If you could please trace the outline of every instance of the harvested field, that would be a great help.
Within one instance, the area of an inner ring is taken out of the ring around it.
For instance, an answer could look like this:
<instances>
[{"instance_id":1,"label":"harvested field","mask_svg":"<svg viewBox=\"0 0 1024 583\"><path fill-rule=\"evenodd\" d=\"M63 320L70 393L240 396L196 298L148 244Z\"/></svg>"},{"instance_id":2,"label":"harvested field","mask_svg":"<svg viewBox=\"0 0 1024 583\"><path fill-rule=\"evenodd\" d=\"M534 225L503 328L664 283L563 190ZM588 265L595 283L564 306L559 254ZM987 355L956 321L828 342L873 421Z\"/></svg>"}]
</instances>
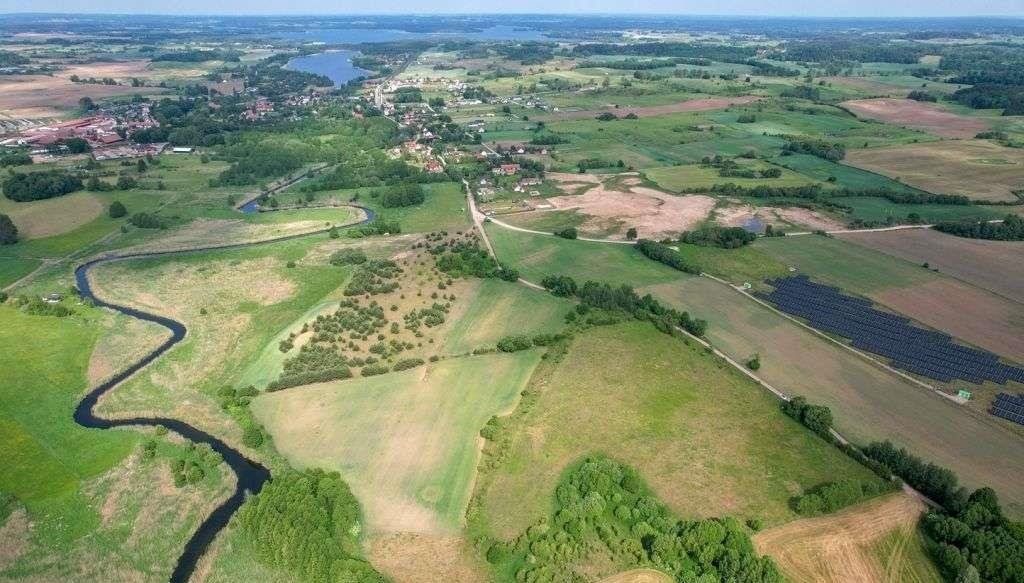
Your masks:
<instances>
[{"instance_id":1,"label":"harvested field","mask_svg":"<svg viewBox=\"0 0 1024 583\"><path fill-rule=\"evenodd\" d=\"M59 76L31 75L10 75L0 77L0 113L17 118L45 118L59 116L77 107L80 98L88 96L97 101L103 98L143 93L152 94L163 92L161 88L134 88L130 86L74 83L66 78Z\"/></svg>"},{"instance_id":2,"label":"harvested field","mask_svg":"<svg viewBox=\"0 0 1024 583\"><path fill-rule=\"evenodd\" d=\"M672 583L674 578L662 572L647 568L642 568L626 571L603 579L598 583Z\"/></svg>"},{"instance_id":3,"label":"harvested field","mask_svg":"<svg viewBox=\"0 0 1024 583\"><path fill-rule=\"evenodd\" d=\"M497 354L449 359L401 372L263 394L252 403L253 412L273 436L276 447L296 468L321 467L340 471L363 505L370 533L418 533L451 535L460 527L479 459L480 430L491 416L511 410L541 355L533 350L510 354Z\"/></svg>"},{"instance_id":4,"label":"harvested field","mask_svg":"<svg viewBox=\"0 0 1024 583\"><path fill-rule=\"evenodd\" d=\"M772 556L789 580L795 583L844 583L856 581L863 583L921 583L942 581L937 572L926 560L915 532L917 521L926 508L919 499L907 493L901 492L884 498L857 505L832 515L800 520L764 531L754 536L753 541L758 552ZM876 552L875 547L896 532L904 543L895 547L886 556Z\"/></svg>"},{"instance_id":5,"label":"harvested field","mask_svg":"<svg viewBox=\"0 0 1024 583\"><path fill-rule=\"evenodd\" d=\"M952 138L972 138L979 133L990 129L990 124L983 119L961 115L947 111L934 104L907 99L887 98L845 101L840 105L859 117L872 119L896 125L924 131L943 137Z\"/></svg>"},{"instance_id":6,"label":"harvested field","mask_svg":"<svg viewBox=\"0 0 1024 583\"><path fill-rule=\"evenodd\" d=\"M947 194L962 194L976 200L1001 201L1018 201L1012 191L1024 189L1024 151L981 140L960 140L907 145L891 148L880 148L848 151L844 162L853 166L885 175L926 191Z\"/></svg>"},{"instance_id":7,"label":"harvested field","mask_svg":"<svg viewBox=\"0 0 1024 583\"><path fill-rule=\"evenodd\" d=\"M705 278L693 278L643 289L676 308L683 309L709 321L708 337L715 346L734 359L744 360L754 353L760 354L761 365L758 375L787 394L806 396L811 402L829 406L832 410L837 430L858 443L888 439L926 459L954 470L967 487L991 486L998 492L1010 516L1024 516L1024 458L1020 457L1021 437L984 415L976 415L927 389L914 385L827 341L724 285Z\"/></svg>"},{"instance_id":8,"label":"harvested field","mask_svg":"<svg viewBox=\"0 0 1024 583\"><path fill-rule=\"evenodd\" d=\"M757 101L761 98L753 95L728 98L700 98L664 105L636 107L607 107L589 110L559 112L536 117L538 120L551 121L560 121L593 118L601 113L609 112L621 117L632 113L640 117L650 117L684 112L705 111L728 108L732 105L744 105Z\"/></svg>"},{"instance_id":9,"label":"harvested field","mask_svg":"<svg viewBox=\"0 0 1024 583\"><path fill-rule=\"evenodd\" d=\"M1016 301L1024 303L1024 248L1024 243L970 239L949 235L930 229L916 229L884 232L842 234L840 238L916 264L926 263L943 273Z\"/></svg>"},{"instance_id":10,"label":"harvested field","mask_svg":"<svg viewBox=\"0 0 1024 583\"><path fill-rule=\"evenodd\" d=\"M102 197L94 193L86 192L77 192L65 196L30 202L14 202L6 199L0 200L0 212L9 215L17 228L21 239L34 239L63 234L88 223L100 216L105 211L105 205Z\"/></svg>"},{"instance_id":11,"label":"harvested field","mask_svg":"<svg viewBox=\"0 0 1024 583\"><path fill-rule=\"evenodd\" d=\"M460 536L438 536L410 533L400 533L376 538L369 541L368 558L375 568L400 583L433 583L441 581L464 583L484 583L488 580L485 569L475 557L476 551Z\"/></svg>"},{"instance_id":12,"label":"harvested field","mask_svg":"<svg viewBox=\"0 0 1024 583\"><path fill-rule=\"evenodd\" d=\"M679 232L693 228L707 217L717 201L712 197L701 195L677 196L654 189L636 185L637 177L613 176L609 179L595 184L589 178L578 181L583 186L593 184L581 194L553 197L546 200L558 210L574 210L589 217L583 223L580 229L583 233L613 234L610 238L625 239L625 231L634 226L643 237L654 238L677 236ZM559 180L564 187L578 184L567 179Z\"/></svg>"},{"instance_id":13,"label":"harvested field","mask_svg":"<svg viewBox=\"0 0 1024 583\"><path fill-rule=\"evenodd\" d=\"M766 224L770 224L775 228L795 227L800 229L817 230L832 230L841 229L845 227L842 223L820 212L814 210L795 207L772 207L768 206L756 207L744 205L719 208L715 212L715 221L720 224L733 227L743 227L757 221Z\"/></svg>"}]
</instances>

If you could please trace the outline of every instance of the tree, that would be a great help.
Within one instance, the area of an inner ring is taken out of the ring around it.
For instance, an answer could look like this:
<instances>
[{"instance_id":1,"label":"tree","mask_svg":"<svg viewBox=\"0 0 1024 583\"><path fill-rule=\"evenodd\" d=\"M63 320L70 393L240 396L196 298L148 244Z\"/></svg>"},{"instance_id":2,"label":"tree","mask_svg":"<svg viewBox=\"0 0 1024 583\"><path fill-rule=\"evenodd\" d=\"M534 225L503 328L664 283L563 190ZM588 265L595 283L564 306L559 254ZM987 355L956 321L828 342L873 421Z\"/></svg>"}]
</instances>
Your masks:
<instances>
[{"instance_id":1,"label":"tree","mask_svg":"<svg viewBox=\"0 0 1024 583\"><path fill-rule=\"evenodd\" d=\"M958 575L955 583L981 583L980 575L977 569L972 565L968 564L966 568Z\"/></svg>"},{"instance_id":2,"label":"tree","mask_svg":"<svg viewBox=\"0 0 1024 583\"><path fill-rule=\"evenodd\" d=\"M79 108L83 111L87 112L93 110L97 107L91 97L86 96L79 99Z\"/></svg>"},{"instance_id":3,"label":"tree","mask_svg":"<svg viewBox=\"0 0 1024 583\"><path fill-rule=\"evenodd\" d=\"M638 235L638 230L634 227L632 227L627 230L626 235L626 239L629 240L633 240L637 239Z\"/></svg>"},{"instance_id":4,"label":"tree","mask_svg":"<svg viewBox=\"0 0 1024 583\"><path fill-rule=\"evenodd\" d=\"M4 214L0 214L0 245L6 245L16 243L17 241L18 230L8 215Z\"/></svg>"},{"instance_id":5,"label":"tree","mask_svg":"<svg viewBox=\"0 0 1024 583\"><path fill-rule=\"evenodd\" d=\"M115 219L123 217L127 215L127 210L125 206L119 201L113 201L108 209L108 213L110 217Z\"/></svg>"}]
</instances>

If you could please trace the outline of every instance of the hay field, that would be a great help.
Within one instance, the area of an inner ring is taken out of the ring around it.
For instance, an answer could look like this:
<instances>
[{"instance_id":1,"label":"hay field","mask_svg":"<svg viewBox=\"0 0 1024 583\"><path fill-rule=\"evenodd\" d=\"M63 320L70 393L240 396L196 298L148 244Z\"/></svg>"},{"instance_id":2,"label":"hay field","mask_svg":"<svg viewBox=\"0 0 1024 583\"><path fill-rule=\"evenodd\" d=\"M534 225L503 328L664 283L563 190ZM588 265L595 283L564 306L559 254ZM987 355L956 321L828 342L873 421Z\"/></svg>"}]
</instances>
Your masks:
<instances>
[{"instance_id":1,"label":"hay field","mask_svg":"<svg viewBox=\"0 0 1024 583\"><path fill-rule=\"evenodd\" d=\"M755 549L774 558L781 570L792 583L844 583L852 581L879 583L939 583L943 580L928 558L916 525L926 506L918 499L908 493L901 492L860 504L826 516L799 520L761 532L753 537Z\"/></svg>"},{"instance_id":2,"label":"hay field","mask_svg":"<svg viewBox=\"0 0 1024 583\"><path fill-rule=\"evenodd\" d=\"M109 195L105 197L96 193L80 191L60 197L28 202L14 202L4 198L0 199L0 212L9 215L18 229L19 239L23 240L43 238L62 234L89 223L105 212L108 205L107 200L113 200Z\"/></svg>"},{"instance_id":3,"label":"hay field","mask_svg":"<svg viewBox=\"0 0 1024 583\"><path fill-rule=\"evenodd\" d=\"M840 238L919 265L925 262L942 273L954 277L1018 302L1024 303L1024 247L1024 243L980 240L952 236L929 229L922 229L872 233L844 234Z\"/></svg>"},{"instance_id":4,"label":"hay field","mask_svg":"<svg viewBox=\"0 0 1024 583\"><path fill-rule=\"evenodd\" d=\"M874 479L868 471L782 414L774 397L699 347L658 332L650 324L635 322L599 327L577 334L561 360L548 359L536 372L523 399L529 406L516 412L485 452L489 469L481 475L475 495L477 516L495 536L508 539L549 512L549 501L562 472L581 457L598 452L635 467L659 498L683 518L730 515L739 518L756 517L774 525L794 519L788 498L824 481L843 478ZM504 443L500 460L495 458L494 443Z\"/></svg>"},{"instance_id":5,"label":"hay field","mask_svg":"<svg viewBox=\"0 0 1024 583\"><path fill-rule=\"evenodd\" d=\"M948 194L963 194L974 200L1003 201L1017 201L1014 190L1024 189L1024 151L1005 147L988 141L976 140L960 140L908 145L892 148L878 148L848 151L845 163L863 169L876 172L929 192Z\"/></svg>"},{"instance_id":6,"label":"hay field","mask_svg":"<svg viewBox=\"0 0 1024 583\"><path fill-rule=\"evenodd\" d=\"M1019 362L1024 362L1024 310L1019 303L960 280L932 272L916 264L839 239L816 237L793 237L759 241L757 246L774 258L820 281L841 287L846 291L866 296L883 305L930 327L944 331L962 340Z\"/></svg>"},{"instance_id":7,"label":"hay field","mask_svg":"<svg viewBox=\"0 0 1024 583\"><path fill-rule=\"evenodd\" d=\"M60 116L78 107L79 98L90 97L97 101L104 98L140 94L150 95L164 93L165 89L153 87L135 88L128 85L109 85L74 83L63 74L51 76L43 75L9 75L0 77L0 113L11 117L36 119ZM84 67L90 72L86 76L104 77L89 65Z\"/></svg>"},{"instance_id":8,"label":"hay field","mask_svg":"<svg viewBox=\"0 0 1024 583\"><path fill-rule=\"evenodd\" d=\"M703 98L693 99L669 104L632 107L608 107L576 111L567 111L537 116L537 120L548 121L559 121L583 119L591 119L602 113L612 113L621 118L632 113L640 117L648 117L666 115L675 113L705 111L724 109L734 105L743 105L752 103L762 98L755 96L739 96L741 97Z\"/></svg>"},{"instance_id":9,"label":"hay field","mask_svg":"<svg viewBox=\"0 0 1024 583\"><path fill-rule=\"evenodd\" d=\"M496 354L448 359L407 371L270 393L261 396L252 403L253 411L273 437L277 449L296 467L321 467L340 471L363 505L369 530L374 533L411 532L450 535L458 530L469 496L479 455L479 431L491 416L511 410L541 355L534 350L512 354Z\"/></svg>"},{"instance_id":10,"label":"hay field","mask_svg":"<svg viewBox=\"0 0 1024 583\"><path fill-rule=\"evenodd\" d=\"M705 278L692 278L676 283L645 288L660 299L709 321L708 337L715 346L738 361L758 352L761 357L759 376L789 395L804 395L812 402L830 406L837 430L859 444L888 438L927 459L955 471L968 487L992 486L997 491L1012 516L1024 516L1024 459L1020 457L1021 437L982 415L976 415L927 390L907 382L823 339L723 285Z\"/></svg>"},{"instance_id":11,"label":"hay field","mask_svg":"<svg viewBox=\"0 0 1024 583\"><path fill-rule=\"evenodd\" d=\"M990 124L984 119L957 114L946 110L935 104L906 99L880 98L846 101L839 105L860 117L920 130L946 138L973 138L976 134L990 129Z\"/></svg>"},{"instance_id":12,"label":"hay field","mask_svg":"<svg viewBox=\"0 0 1024 583\"><path fill-rule=\"evenodd\" d=\"M580 282L591 280L614 284L645 285L676 280L690 276L646 258L630 245L568 240L553 236L519 232L492 225L485 228L500 261L519 270L522 277L538 283L548 275L568 275Z\"/></svg>"}]
</instances>

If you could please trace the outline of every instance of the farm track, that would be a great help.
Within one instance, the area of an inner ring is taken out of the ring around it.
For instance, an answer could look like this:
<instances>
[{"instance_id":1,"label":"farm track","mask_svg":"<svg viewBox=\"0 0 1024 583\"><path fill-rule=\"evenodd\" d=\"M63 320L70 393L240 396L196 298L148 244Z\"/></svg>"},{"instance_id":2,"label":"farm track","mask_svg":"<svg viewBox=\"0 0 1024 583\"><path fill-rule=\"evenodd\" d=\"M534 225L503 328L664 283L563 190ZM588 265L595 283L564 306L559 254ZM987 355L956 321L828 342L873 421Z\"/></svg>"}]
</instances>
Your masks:
<instances>
[{"instance_id":1,"label":"farm track","mask_svg":"<svg viewBox=\"0 0 1024 583\"><path fill-rule=\"evenodd\" d=\"M206 444L222 456L224 461L236 476L235 491L205 519L186 544L169 579L170 583L187 583L198 563L217 535L227 524L249 494L257 494L271 477L269 470L216 437L181 420L164 417L105 418L96 414L94 410L100 398L150 364L184 339L188 331L183 323L168 317L105 301L96 296L89 279L89 273L92 268L109 262L170 256L218 250L238 249L292 240L328 232L331 228L252 242L205 246L169 251L159 251L102 256L79 265L75 270L76 283L82 297L93 302L96 306L109 309L136 319L157 324L171 331L171 337L151 352L88 392L77 405L73 417L76 423L86 428L107 429L132 426L151 427L162 426L195 443ZM367 223L375 218L372 210L357 206L366 213L366 218L340 226L349 227Z\"/></svg>"}]
</instances>

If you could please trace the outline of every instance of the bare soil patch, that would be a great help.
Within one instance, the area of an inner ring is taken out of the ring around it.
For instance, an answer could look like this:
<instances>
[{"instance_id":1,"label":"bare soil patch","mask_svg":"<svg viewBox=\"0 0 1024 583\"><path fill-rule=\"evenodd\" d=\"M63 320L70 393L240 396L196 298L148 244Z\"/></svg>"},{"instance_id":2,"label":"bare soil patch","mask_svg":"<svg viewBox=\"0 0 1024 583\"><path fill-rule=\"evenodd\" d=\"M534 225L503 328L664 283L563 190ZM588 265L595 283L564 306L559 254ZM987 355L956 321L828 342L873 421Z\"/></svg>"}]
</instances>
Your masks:
<instances>
[{"instance_id":1,"label":"bare soil patch","mask_svg":"<svg viewBox=\"0 0 1024 583\"><path fill-rule=\"evenodd\" d=\"M642 568L626 571L603 579L598 583L672 583L673 578L666 574L652 569Z\"/></svg>"},{"instance_id":2,"label":"bare soil patch","mask_svg":"<svg viewBox=\"0 0 1024 583\"><path fill-rule=\"evenodd\" d=\"M942 137L955 138L972 138L979 133L990 128L990 124L982 119L960 115L945 110L934 104L907 99L888 98L845 101L840 105L860 117L877 120L892 124L925 131Z\"/></svg>"},{"instance_id":3,"label":"bare soil patch","mask_svg":"<svg viewBox=\"0 0 1024 583\"><path fill-rule=\"evenodd\" d=\"M684 112L703 111L722 109L735 105L744 105L760 100L758 96L741 96L726 98L699 98L665 105L638 107L610 107L588 110L560 112L538 117L538 119L549 121L557 121L592 118L601 113L610 112L622 117L630 114L634 114L640 117L650 117Z\"/></svg>"},{"instance_id":4,"label":"bare soil patch","mask_svg":"<svg viewBox=\"0 0 1024 583\"><path fill-rule=\"evenodd\" d=\"M602 183L597 183L582 194L549 198L548 202L558 209L567 210L572 209L589 216L580 230L586 233L595 233L613 238L624 239L626 230L635 226L642 237L657 238L676 235L681 231L691 229L707 217L716 203L714 198L703 195L677 196L650 188L623 184L618 188Z\"/></svg>"},{"instance_id":5,"label":"bare soil patch","mask_svg":"<svg viewBox=\"0 0 1024 583\"><path fill-rule=\"evenodd\" d=\"M879 292L871 295L879 302L933 328L940 329L958 338L996 353L1020 363L1024 361L1024 308L1019 304L999 297L959 281L950 279L941 279L931 282Z\"/></svg>"},{"instance_id":6,"label":"bare soil patch","mask_svg":"<svg viewBox=\"0 0 1024 583\"><path fill-rule=\"evenodd\" d=\"M929 229L914 229L897 231L843 234L841 238L875 250L919 264L927 263L939 271L1024 304L1024 247L1024 243L970 239L945 234Z\"/></svg>"},{"instance_id":7,"label":"bare soil patch","mask_svg":"<svg viewBox=\"0 0 1024 583\"><path fill-rule=\"evenodd\" d=\"M879 173L920 189L936 193L965 195L975 200L1014 201L1018 200L1012 191L1024 189L1024 150L1008 148L984 140L958 140L906 145L897 147L854 150L848 152L845 161L849 165Z\"/></svg>"},{"instance_id":8,"label":"bare soil patch","mask_svg":"<svg viewBox=\"0 0 1024 583\"><path fill-rule=\"evenodd\" d=\"M412 533L400 533L372 539L369 543L369 559L376 568L399 583L433 583L439 581L450 581L462 583L484 583L487 579L482 568L474 558L474 551L463 538L452 536L435 536Z\"/></svg>"},{"instance_id":9,"label":"bare soil patch","mask_svg":"<svg viewBox=\"0 0 1024 583\"><path fill-rule=\"evenodd\" d=\"M872 545L890 533L902 529L913 529L924 508L924 504L917 498L903 492L856 506L832 515L800 520L759 533L752 539L759 553L770 555L789 579L795 583L897 582L900 571L882 563L871 550Z\"/></svg>"},{"instance_id":10,"label":"bare soil patch","mask_svg":"<svg viewBox=\"0 0 1024 583\"><path fill-rule=\"evenodd\" d=\"M726 207L717 209L715 213L716 222L726 226L741 227L746 225L750 220L756 219L776 227L794 226L806 228L812 230L833 230L845 228L842 223L824 214L814 210L795 207L756 207L746 205Z\"/></svg>"}]
</instances>

